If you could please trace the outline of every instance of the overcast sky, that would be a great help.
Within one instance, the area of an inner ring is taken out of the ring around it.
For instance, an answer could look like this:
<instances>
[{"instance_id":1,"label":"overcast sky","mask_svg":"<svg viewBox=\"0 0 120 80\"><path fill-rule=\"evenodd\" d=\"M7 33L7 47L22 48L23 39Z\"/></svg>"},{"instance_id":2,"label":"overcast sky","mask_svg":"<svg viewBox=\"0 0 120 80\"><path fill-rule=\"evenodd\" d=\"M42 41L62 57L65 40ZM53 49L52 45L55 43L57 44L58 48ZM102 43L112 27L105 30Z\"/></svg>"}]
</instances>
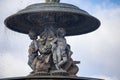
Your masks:
<instances>
[{"instance_id":1,"label":"overcast sky","mask_svg":"<svg viewBox=\"0 0 120 80\"><path fill-rule=\"evenodd\" d=\"M120 65L120 23L120 0L61 0L61 2L75 5L82 9L87 11L88 12L92 15L96 17L101 21L101 25L99 29L91 33L86 34L72 37L67 37L67 41L71 46L72 50L74 53L72 56L74 60L78 60L82 63L78 65L79 69L78 76L91 77L103 78L107 80L120 80L120 69L119 71ZM0 78L7 77L20 76L24 76L28 75L31 70L27 64L28 56L28 54L27 50L29 45L31 41L27 35L18 33L10 30L5 27L4 22L5 18L13 14L31 4L35 3L44 2L44 0L0 0L0 49Z\"/></svg>"}]
</instances>

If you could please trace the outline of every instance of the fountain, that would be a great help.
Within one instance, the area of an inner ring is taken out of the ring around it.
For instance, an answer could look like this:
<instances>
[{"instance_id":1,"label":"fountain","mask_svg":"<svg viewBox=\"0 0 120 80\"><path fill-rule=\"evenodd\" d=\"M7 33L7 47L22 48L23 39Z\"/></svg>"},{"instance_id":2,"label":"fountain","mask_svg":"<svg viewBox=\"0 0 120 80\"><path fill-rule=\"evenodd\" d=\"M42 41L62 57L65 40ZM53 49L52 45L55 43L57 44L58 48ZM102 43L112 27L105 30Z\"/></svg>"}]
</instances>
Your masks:
<instances>
[{"instance_id":1,"label":"fountain","mask_svg":"<svg viewBox=\"0 0 120 80\"><path fill-rule=\"evenodd\" d=\"M46 0L46 3L40 3L31 5L13 15L8 17L5 21L5 25L10 29L17 32L23 33L29 35L29 36L32 41L30 45L28 50L29 54L28 53L29 57L28 64L31 68L33 70L28 76L21 78L11 78L14 80L18 79L25 80L33 80L31 79L38 80L62 80L88 80L98 80L100 79L81 77L77 77L77 75L76 75L79 69L77 65L75 65L80 63L80 61L74 61L71 57L71 56L73 53L70 48L71 47L67 42L65 38L67 36L72 36L79 35L91 32L97 29L100 25L100 21L96 18L90 15L90 14L83 10L73 5L64 3L60 3L60 0Z\"/></svg>"}]
</instances>

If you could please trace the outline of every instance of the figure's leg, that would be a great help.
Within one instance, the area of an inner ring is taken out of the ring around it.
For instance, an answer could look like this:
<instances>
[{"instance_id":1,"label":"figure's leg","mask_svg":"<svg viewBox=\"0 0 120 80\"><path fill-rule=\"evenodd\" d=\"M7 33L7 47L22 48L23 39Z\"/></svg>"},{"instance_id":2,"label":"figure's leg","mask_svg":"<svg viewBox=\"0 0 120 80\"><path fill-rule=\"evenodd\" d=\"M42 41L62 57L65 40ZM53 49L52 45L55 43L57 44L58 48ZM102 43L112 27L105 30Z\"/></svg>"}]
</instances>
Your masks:
<instances>
[{"instance_id":1,"label":"figure's leg","mask_svg":"<svg viewBox=\"0 0 120 80\"><path fill-rule=\"evenodd\" d=\"M67 59L67 54L65 52L65 48L62 46L58 48L57 52L58 62L57 64L60 70L61 68L62 70L61 66L65 63L67 62L68 58Z\"/></svg>"},{"instance_id":2,"label":"figure's leg","mask_svg":"<svg viewBox=\"0 0 120 80\"><path fill-rule=\"evenodd\" d=\"M61 51L62 53L61 48L62 47L58 47L57 50L57 54L56 52L58 63L61 61Z\"/></svg>"},{"instance_id":3,"label":"figure's leg","mask_svg":"<svg viewBox=\"0 0 120 80\"><path fill-rule=\"evenodd\" d=\"M59 68L60 67L68 61L67 55L65 54L63 54L62 59L58 64Z\"/></svg>"},{"instance_id":4,"label":"figure's leg","mask_svg":"<svg viewBox=\"0 0 120 80\"><path fill-rule=\"evenodd\" d=\"M57 53L55 51L53 54L53 61L57 70L59 70L58 63Z\"/></svg>"},{"instance_id":5,"label":"figure's leg","mask_svg":"<svg viewBox=\"0 0 120 80\"><path fill-rule=\"evenodd\" d=\"M38 55L37 53L32 53L34 54L29 54L29 56L27 57L29 57L28 61L28 65L34 70L34 69L32 65L32 64L34 60Z\"/></svg>"}]
</instances>

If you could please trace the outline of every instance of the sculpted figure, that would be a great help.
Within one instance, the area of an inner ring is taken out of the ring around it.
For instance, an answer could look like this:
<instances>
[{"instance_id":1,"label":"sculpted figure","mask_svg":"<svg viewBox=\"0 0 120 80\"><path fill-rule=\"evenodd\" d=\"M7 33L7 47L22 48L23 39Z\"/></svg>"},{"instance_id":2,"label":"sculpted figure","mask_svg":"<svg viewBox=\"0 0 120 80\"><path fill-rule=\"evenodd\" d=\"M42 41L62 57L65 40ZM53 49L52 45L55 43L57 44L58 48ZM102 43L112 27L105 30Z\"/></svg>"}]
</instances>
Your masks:
<instances>
[{"instance_id":1,"label":"sculpted figure","mask_svg":"<svg viewBox=\"0 0 120 80\"><path fill-rule=\"evenodd\" d=\"M38 43L39 51L40 55L37 57L35 59L33 63L33 65L37 66L35 67L35 69L36 67L35 72L47 72L48 73L50 68L51 58L51 48L50 47L46 45L47 35L46 31L45 31L40 35L40 39L38 39Z\"/></svg>"},{"instance_id":2,"label":"sculpted figure","mask_svg":"<svg viewBox=\"0 0 120 80\"><path fill-rule=\"evenodd\" d=\"M49 52L50 54L50 49L48 49L48 47L46 47L45 43L46 45L47 33L45 31L40 35L40 39L37 40L37 36L34 31L30 31L29 34L29 36L32 41L29 47L28 53L29 51L29 56L27 57L29 57L28 61L28 65L32 68L33 72L30 73L32 73L44 71L45 72L46 70L47 72L50 66L49 67L50 56ZM40 54L41 55L38 55L38 51Z\"/></svg>"},{"instance_id":3,"label":"sculpted figure","mask_svg":"<svg viewBox=\"0 0 120 80\"><path fill-rule=\"evenodd\" d=\"M40 39L38 40L39 42L39 52L42 54L46 54L50 52L49 48L46 46L47 36L47 34L45 30L40 36Z\"/></svg>"},{"instance_id":4,"label":"sculpted figure","mask_svg":"<svg viewBox=\"0 0 120 80\"><path fill-rule=\"evenodd\" d=\"M66 42L65 35L65 30L62 28L58 28L55 32L54 28L50 27L48 28L47 28L40 34L40 38L38 40L37 38L37 34L36 36L35 32L31 31L29 33L30 38L32 41L29 47L29 58L28 63L29 65L33 70L32 74L33 73L47 74L52 71L53 71L51 74L54 74L54 71L55 70L59 72L57 73L61 72L61 75L64 71L67 74L72 75L76 75L77 71L78 73L78 68L76 64L80 62L78 61L73 61L73 59L71 57L72 53L73 54L70 48L70 44L69 46ZM37 54L40 53L39 55Z\"/></svg>"},{"instance_id":5,"label":"sculpted figure","mask_svg":"<svg viewBox=\"0 0 120 80\"><path fill-rule=\"evenodd\" d=\"M51 48L55 45L52 45L52 43L55 39L56 38L56 34L54 28L53 27L49 27L47 30L47 36L46 45L45 43L46 47L47 47L52 51L53 48Z\"/></svg>"},{"instance_id":6,"label":"sculpted figure","mask_svg":"<svg viewBox=\"0 0 120 80\"><path fill-rule=\"evenodd\" d=\"M28 58L29 56L28 60L28 64L34 71L35 68L32 64L34 60L38 55L38 47L37 36L35 32L34 31L30 31L29 34L29 36L32 41L30 45L29 46L29 50L28 51L29 53Z\"/></svg>"},{"instance_id":7,"label":"sculpted figure","mask_svg":"<svg viewBox=\"0 0 120 80\"><path fill-rule=\"evenodd\" d=\"M57 31L56 35L57 33L57 38L52 42L52 46L54 44L55 45L53 51L53 61L55 65L56 69L61 70L59 69L63 69L61 67L66 61L67 63L67 59L69 58L67 58L66 49L67 44L66 43L66 39L64 38L65 34L65 32L63 28L58 28Z\"/></svg>"},{"instance_id":8,"label":"sculpted figure","mask_svg":"<svg viewBox=\"0 0 120 80\"><path fill-rule=\"evenodd\" d=\"M71 56L73 53L71 50L70 45L68 43L67 46L66 51L68 55L68 59L66 63L64 64L63 64L62 68L67 71L70 76L75 76L79 69L77 65L75 65L80 63L80 61L73 61L73 58L72 60Z\"/></svg>"}]
</instances>

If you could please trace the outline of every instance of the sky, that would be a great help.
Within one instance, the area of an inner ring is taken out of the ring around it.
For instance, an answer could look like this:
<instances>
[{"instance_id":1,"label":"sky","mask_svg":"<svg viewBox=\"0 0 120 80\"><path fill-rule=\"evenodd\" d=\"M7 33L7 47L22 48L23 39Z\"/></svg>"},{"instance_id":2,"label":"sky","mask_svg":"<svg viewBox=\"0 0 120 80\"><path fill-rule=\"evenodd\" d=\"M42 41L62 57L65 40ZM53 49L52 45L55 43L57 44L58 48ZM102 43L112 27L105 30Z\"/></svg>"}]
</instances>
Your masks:
<instances>
[{"instance_id":1,"label":"sky","mask_svg":"<svg viewBox=\"0 0 120 80\"><path fill-rule=\"evenodd\" d=\"M120 65L120 35L120 23L119 25L120 19L120 0L61 0L62 3L67 3L72 4L86 11L97 18L101 21L101 26L95 31L87 34L76 36L70 37L66 37L67 41L67 43L71 45L71 49L73 52L72 58L75 60L81 61L82 62L78 65L79 69L78 76L89 77L101 78L107 80L120 80L120 69L119 71ZM22 34L12 31L5 27L4 22L5 18L6 18L11 15L31 4L37 3L44 2L44 0L0 0L0 11L1 9L0 16L0 65L0 78L18 76L24 76L28 75L31 71L30 67L27 65L28 55L27 49L31 41L28 36L29 35Z\"/></svg>"}]
</instances>

